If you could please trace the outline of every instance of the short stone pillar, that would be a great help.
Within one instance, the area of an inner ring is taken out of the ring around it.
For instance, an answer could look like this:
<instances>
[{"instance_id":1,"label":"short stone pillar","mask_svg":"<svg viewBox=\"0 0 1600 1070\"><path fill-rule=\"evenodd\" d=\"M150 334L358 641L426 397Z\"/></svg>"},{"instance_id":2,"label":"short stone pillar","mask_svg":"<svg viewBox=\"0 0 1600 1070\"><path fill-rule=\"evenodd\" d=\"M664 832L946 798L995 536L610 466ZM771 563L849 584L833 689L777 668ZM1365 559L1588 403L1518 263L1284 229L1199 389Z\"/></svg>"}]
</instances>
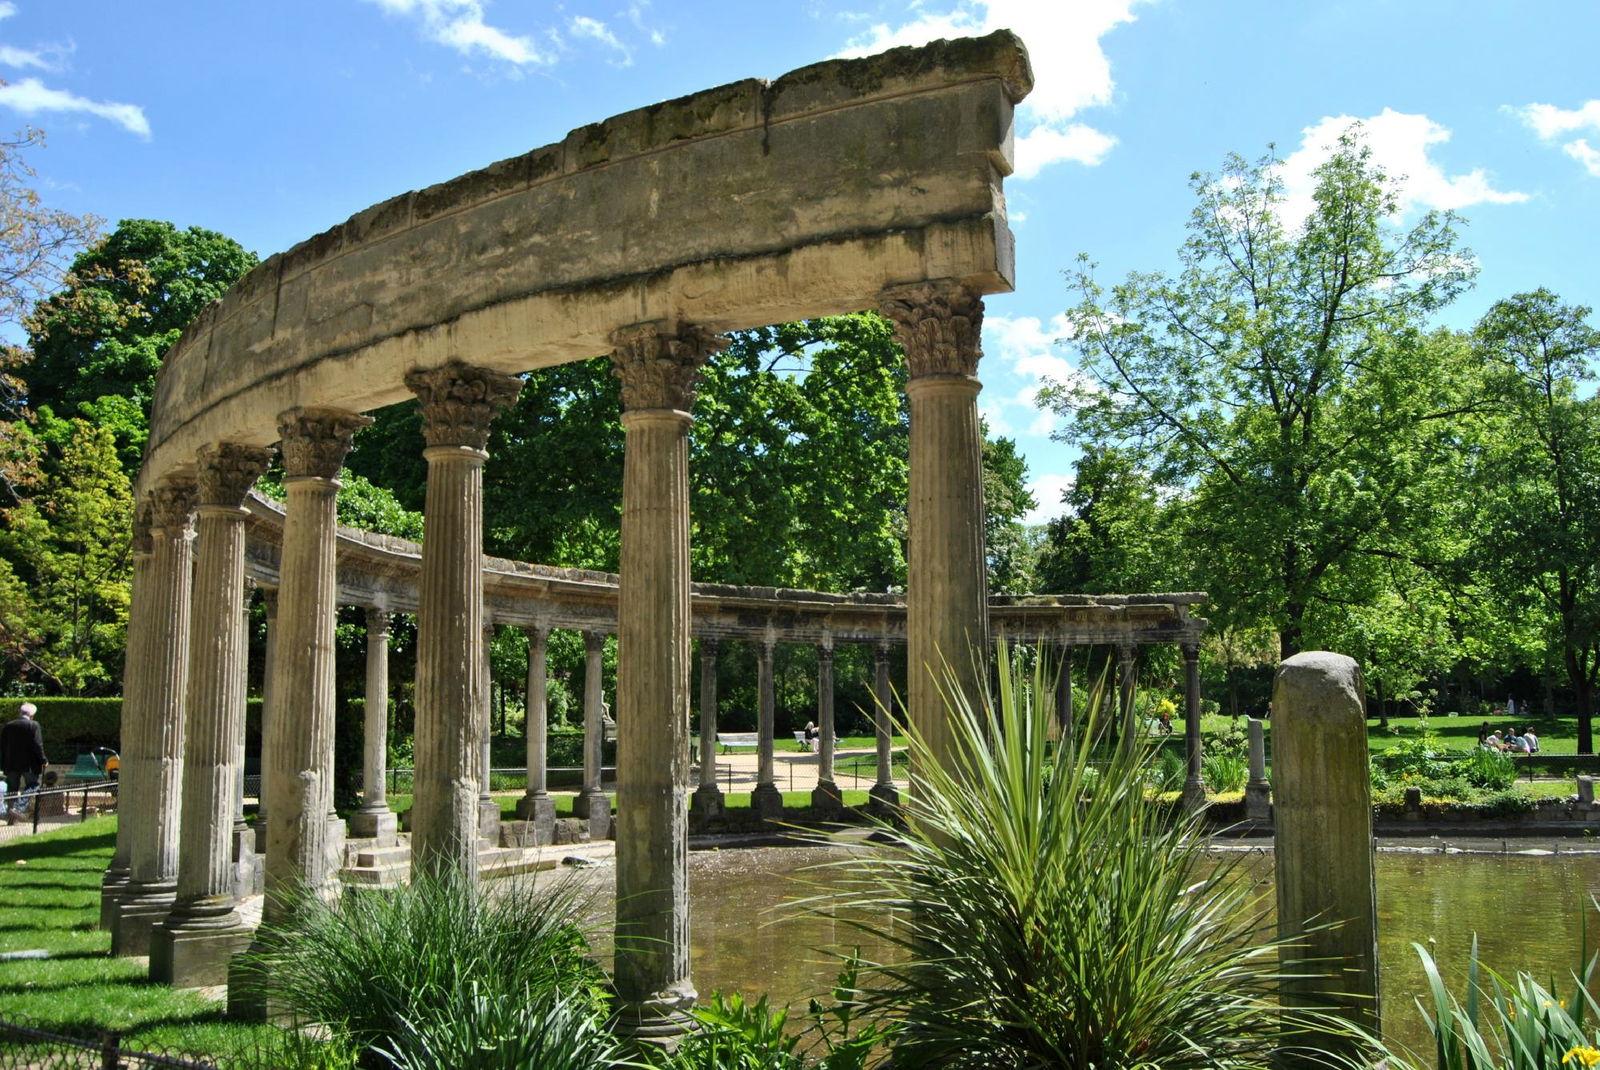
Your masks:
<instances>
[{"instance_id":1,"label":"short stone pillar","mask_svg":"<svg viewBox=\"0 0 1600 1070\"><path fill-rule=\"evenodd\" d=\"M645 324L615 332L612 360L621 383L625 440L618 603L616 925L615 979L620 1030L644 1042L670 1044L693 1025L691 1010L697 994L691 980L687 862L688 852L690 625L690 518L688 433L700 369L707 357L726 343L721 337L692 327Z\"/></svg>"},{"instance_id":2,"label":"short stone pillar","mask_svg":"<svg viewBox=\"0 0 1600 1070\"><path fill-rule=\"evenodd\" d=\"M1117 646L1117 662L1119 737L1123 745L1130 748L1137 747L1139 730L1135 706L1137 679L1137 647L1131 643L1122 643Z\"/></svg>"},{"instance_id":3,"label":"short stone pillar","mask_svg":"<svg viewBox=\"0 0 1600 1070\"><path fill-rule=\"evenodd\" d=\"M192 577L189 542L196 487L191 476L166 477L152 494L149 635L142 652L147 661L148 685L140 688L140 728L134 739L137 749L125 765L137 785L134 798L139 810L122 813L119 820L132 823L129 880L118 899L110 947L115 956L148 955L152 930L168 914L176 898L184 753L184 716L188 676Z\"/></svg>"},{"instance_id":4,"label":"short stone pillar","mask_svg":"<svg viewBox=\"0 0 1600 1070\"><path fill-rule=\"evenodd\" d=\"M717 783L716 742L718 713L717 682L719 645L716 639L705 638L700 640L701 679L699 709L700 721L699 744L699 781L690 802L691 814L698 821L710 821L723 815L725 799Z\"/></svg>"},{"instance_id":5,"label":"short stone pillar","mask_svg":"<svg viewBox=\"0 0 1600 1070\"><path fill-rule=\"evenodd\" d=\"M478 870L479 826L479 774L483 737L483 473L491 421L521 391L520 379L453 361L441 367L408 372L405 383L417 395L423 419L424 455L428 465L418 611L414 795L410 821L413 875L450 869L475 882Z\"/></svg>"},{"instance_id":6,"label":"short stone pillar","mask_svg":"<svg viewBox=\"0 0 1600 1070\"><path fill-rule=\"evenodd\" d=\"M1267 770L1264 725L1259 718L1247 718L1248 744L1248 778L1245 791L1246 819L1253 823L1265 824L1271 821L1271 788L1267 776Z\"/></svg>"},{"instance_id":7,"label":"short stone pillar","mask_svg":"<svg viewBox=\"0 0 1600 1070\"><path fill-rule=\"evenodd\" d=\"M1420 821L1423 816L1423 798L1421 788L1417 786L1409 786L1404 789L1403 796L1403 816L1406 821Z\"/></svg>"},{"instance_id":8,"label":"short stone pillar","mask_svg":"<svg viewBox=\"0 0 1600 1070\"><path fill-rule=\"evenodd\" d=\"M980 292L957 279L887 289L881 296L881 312L893 322L908 363L909 451L907 610L909 716L939 764L948 765L953 747L943 693L947 674L975 708L987 689L988 619L981 429L977 400L982 385L977 378L983 306Z\"/></svg>"},{"instance_id":9,"label":"short stone pillar","mask_svg":"<svg viewBox=\"0 0 1600 1070\"><path fill-rule=\"evenodd\" d=\"M1594 778L1588 775L1581 775L1576 778L1577 792L1577 802L1580 809L1587 810L1592 809L1595 803Z\"/></svg>"},{"instance_id":10,"label":"short stone pillar","mask_svg":"<svg viewBox=\"0 0 1600 1070\"><path fill-rule=\"evenodd\" d=\"M1063 643L1060 647L1059 657L1060 661L1055 690L1055 710L1058 738L1069 743L1073 740L1075 733L1074 697L1072 672L1073 664L1073 646L1069 643Z\"/></svg>"},{"instance_id":11,"label":"short stone pillar","mask_svg":"<svg viewBox=\"0 0 1600 1070\"><path fill-rule=\"evenodd\" d=\"M241 605L244 577L246 494L271 461L270 450L231 444L203 447L198 454L198 531L184 739L183 818L175 904L170 915L152 932L149 964L151 980L181 988L225 984L232 955L248 946L251 935L237 909L233 844L234 792L245 727L247 636Z\"/></svg>"},{"instance_id":12,"label":"short stone pillar","mask_svg":"<svg viewBox=\"0 0 1600 1070\"><path fill-rule=\"evenodd\" d=\"M877 769L875 782L869 792L869 799L872 806L881 813L891 811L899 806L899 794L893 782L892 751L893 723L891 713L893 698L891 689L889 661L890 649L888 643L879 643L874 650L874 673L872 690Z\"/></svg>"},{"instance_id":13,"label":"short stone pillar","mask_svg":"<svg viewBox=\"0 0 1600 1070\"><path fill-rule=\"evenodd\" d=\"M148 497L136 507L132 533L132 569L129 616L127 625L120 730L123 761L117 784L117 805L119 814L113 858L102 878L100 928L113 930L119 901L126 891L130 876L131 843L136 822L132 815L143 812L131 758L143 749L138 739L143 726L141 694L152 674L146 651L153 628L149 621L152 597L150 569L151 551L151 505Z\"/></svg>"},{"instance_id":14,"label":"short stone pillar","mask_svg":"<svg viewBox=\"0 0 1600 1070\"><path fill-rule=\"evenodd\" d=\"M1279 998L1283 1006L1335 1013L1376 1034L1379 1027L1374 852L1363 683L1355 660L1328 652L1306 652L1287 659L1279 666L1273 688L1275 857L1279 934L1291 942L1279 953L1284 974ZM1343 1039L1313 1030L1295 1040L1334 1053L1355 1054Z\"/></svg>"},{"instance_id":15,"label":"short stone pillar","mask_svg":"<svg viewBox=\"0 0 1600 1070\"><path fill-rule=\"evenodd\" d=\"M1203 756L1200 727L1201 715L1201 688L1198 658L1200 653L1198 643L1182 643L1181 650L1185 667L1185 721L1186 777L1182 795L1182 806L1191 811L1203 808L1206 804L1206 792L1202 774Z\"/></svg>"},{"instance_id":16,"label":"short stone pillar","mask_svg":"<svg viewBox=\"0 0 1600 1070\"><path fill-rule=\"evenodd\" d=\"M587 631L583 633L586 651L584 696L583 783L573 809L575 816L586 819L592 840L605 839L610 833L611 803L603 788L604 728L603 657L606 636L602 633Z\"/></svg>"},{"instance_id":17,"label":"short stone pillar","mask_svg":"<svg viewBox=\"0 0 1600 1070\"><path fill-rule=\"evenodd\" d=\"M482 682L480 716L482 733L478 765L479 798L478 803L478 833L481 841L491 846L498 844L501 827L501 813L492 793L492 707L493 703L492 660L492 643L495 633L495 623L485 611L481 665Z\"/></svg>"},{"instance_id":18,"label":"short stone pillar","mask_svg":"<svg viewBox=\"0 0 1600 1070\"><path fill-rule=\"evenodd\" d=\"M775 782L775 694L773 662L776 638L770 631L758 647L758 696L757 783L751 795L751 809L764 820L779 820L783 812L783 797Z\"/></svg>"},{"instance_id":19,"label":"short stone pillar","mask_svg":"<svg viewBox=\"0 0 1600 1070\"><path fill-rule=\"evenodd\" d=\"M363 726L363 799L361 807L350 816L349 824L352 836L375 839L380 846L392 846L397 840L397 818L387 802L387 738L389 719L388 655L391 630L391 615L385 608L373 607L366 610L366 671Z\"/></svg>"},{"instance_id":20,"label":"short stone pillar","mask_svg":"<svg viewBox=\"0 0 1600 1070\"><path fill-rule=\"evenodd\" d=\"M548 792L547 769L547 707L548 689L547 650L548 628L536 626L524 629L528 644L527 693L524 730L527 785L523 796L516 804L516 817L532 824L531 839L534 844L553 843L555 815L554 804Z\"/></svg>"},{"instance_id":21,"label":"short stone pillar","mask_svg":"<svg viewBox=\"0 0 1600 1070\"><path fill-rule=\"evenodd\" d=\"M818 666L818 783L812 793L812 807L824 816L840 816L843 811L842 793L835 781L834 762L835 743L834 676L834 652L830 641L817 647Z\"/></svg>"},{"instance_id":22,"label":"short stone pillar","mask_svg":"<svg viewBox=\"0 0 1600 1070\"><path fill-rule=\"evenodd\" d=\"M270 737L273 714L273 681L276 670L276 649L278 588L263 588L263 604L265 619L262 684L262 698L260 734L261 747L258 765L257 811L253 825L255 836L254 845L256 853L265 857L267 837L269 778L267 774L267 759L266 742Z\"/></svg>"}]
</instances>

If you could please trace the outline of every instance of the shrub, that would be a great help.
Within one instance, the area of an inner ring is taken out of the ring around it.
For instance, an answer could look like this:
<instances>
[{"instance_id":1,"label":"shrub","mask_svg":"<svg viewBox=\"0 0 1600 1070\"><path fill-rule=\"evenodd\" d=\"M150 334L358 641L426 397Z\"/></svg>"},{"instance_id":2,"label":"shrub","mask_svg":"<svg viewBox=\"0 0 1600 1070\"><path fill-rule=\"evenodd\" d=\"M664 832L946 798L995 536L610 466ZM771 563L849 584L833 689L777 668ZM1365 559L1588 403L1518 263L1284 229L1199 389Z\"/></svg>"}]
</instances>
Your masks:
<instances>
[{"instance_id":1,"label":"shrub","mask_svg":"<svg viewBox=\"0 0 1600 1070\"><path fill-rule=\"evenodd\" d=\"M116 697L80 698L73 697L0 698L0 722L15 719L23 702L32 702L38 709L38 719L45 736L46 750L55 762L69 762L79 753L101 746L119 750L122 698Z\"/></svg>"},{"instance_id":2,"label":"shrub","mask_svg":"<svg viewBox=\"0 0 1600 1070\"><path fill-rule=\"evenodd\" d=\"M1457 770L1475 787L1492 790L1506 790L1516 782L1517 772L1511 757L1504 753L1480 747L1468 753L1456 763Z\"/></svg>"},{"instance_id":3,"label":"shrub","mask_svg":"<svg viewBox=\"0 0 1600 1070\"><path fill-rule=\"evenodd\" d=\"M1159 792L1171 792L1181 790L1185 782L1187 770L1184 759L1174 751L1164 749L1160 752L1159 759L1152 766L1150 781L1152 790Z\"/></svg>"},{"instance_id":4,"label":"shrub","mask_svg":"<svg viewBox=\"0 0 1600 1070\"><path fill-rule=\"evenodd\" d=\"M1208 789L1214 793L1228 793L1242 791L1248 779L1248 764L1236 754L1212 754L1205 757L1202 764L1202 777Z\"/></svg>"},{"instance_id":5,"label":"shrub","mask_svg":"<svg viewBox=\"0 0 1600 1070\"><path fill-rule=\"evenodd\" d=\"M1129 740L1107 746L1095 702L1067 745L1049 745L1053 708L1037 709L1029 696L1049 694L1042 651L1031 684L1014 668L998 673L998 694L975 706L947 679L943 680L951 754L942 766L913 725L905 727L918 783L903 808L904 828L889 825L839 863L808 908L870 935L868 946L893 948L904 959L864 964L856 998L867 1020L889 1033L893 1050L889 1065L900 1067L1161 1067L1166 1069L1266 1067L1286 1035L1313 1027L1308 1011L1281 1009L1277 1001L1279 944L1265 927L1263 896L1235 863L1208 858L1200 816L1147 804L1145 784L1152 756ZM1091 759L1104 767L1092 794L1084 789ZM1338 1024L1318 1019L1315 1028L1326 1034ZM1011 666L1002 642L996 665Z\"/></svg>"}]
</instances>

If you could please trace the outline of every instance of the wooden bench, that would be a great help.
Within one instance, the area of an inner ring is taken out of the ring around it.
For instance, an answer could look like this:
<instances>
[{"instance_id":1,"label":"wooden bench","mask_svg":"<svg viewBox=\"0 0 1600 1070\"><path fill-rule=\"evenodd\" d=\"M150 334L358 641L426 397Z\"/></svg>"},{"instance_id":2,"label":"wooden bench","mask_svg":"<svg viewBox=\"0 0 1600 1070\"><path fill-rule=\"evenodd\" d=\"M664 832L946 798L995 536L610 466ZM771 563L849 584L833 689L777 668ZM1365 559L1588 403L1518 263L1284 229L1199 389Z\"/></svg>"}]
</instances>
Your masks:
<instances>
[{"instance_id":1,"label":"wooden bench","mask_svg":"<svg viewBox=\"0 0 1600 1070\"><path fill-rule=\"evenodd\" d=\"M726 733L718 732L715 737L721 753L726 753L731 749L756 749L758 745L758 733Z\"/></svg>"}]
</instances>

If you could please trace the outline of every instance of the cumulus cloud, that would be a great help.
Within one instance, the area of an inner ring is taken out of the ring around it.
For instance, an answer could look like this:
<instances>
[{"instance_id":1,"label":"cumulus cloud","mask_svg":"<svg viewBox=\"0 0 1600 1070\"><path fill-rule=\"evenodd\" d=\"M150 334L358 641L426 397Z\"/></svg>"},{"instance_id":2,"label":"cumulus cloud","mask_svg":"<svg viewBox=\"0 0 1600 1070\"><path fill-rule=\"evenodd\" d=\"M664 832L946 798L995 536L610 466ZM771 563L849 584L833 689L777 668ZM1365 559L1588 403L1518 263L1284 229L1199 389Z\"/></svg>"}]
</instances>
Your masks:
<instances>
[{"instance_id":1,"label":"cumulus cloud","mask_svg":"<svg viewBox=\"0 0 1600 1070\"><path fill-rule=\"evenodd\" d=\"M15 83L0 85L0 106L9 107L27 116L45 113L76 113L89 114L114 122L135 135L147 139L151 136L151 128L142 108L133 104L92 100L67 91L46 86L36 78L31 77Z\"/></svg>"},{"instance_id":2,"label":"cumulus cloud","mask_svg":"<svg viewBox=\"0 0 1600 1070\"><path fill-rule=\"evenodd\" d=\"M1027 525L1043 524L1068 512L1068 508L1063 500L1065 493L1070 490L1074 482L1072 476L1065 474L1046 474L1028 482L1028 489L1037 504L1022 520Z\"/></svg>"},{"instance_id":3,"label":"cumulus cloud","mask_svg":"<svg viewBox=\"0 0 1600 1070\"><path fill-rule=\"evenodd\" d=\"M1387 107L1377 115L1361 118L1347 115L1327 116L1303 129L1300 147L1285 159L1282 170L1285 192L1282 214L1286 223L1296 226L1310 214L1314 203L1315 169L1333 153L1341 136L1358 122L1376 163L1399 182L1399 200L1402 213L1416 208L1450 210L1481 204L1509 204L1527 201L1528 193L1497 189L1484 168L1450 175L1431 155L1431 149L1450 140L1452 131L1423 114L1401 113Z\"/></svg>"},{"instance_id":4,"label":"cumulus cloud","mask_svg":"<svg viewBox=\"0 0 1600 1070\"><path fill-rule=\"evenodd\" d=\"M1514 110L1528 127L1543 141L1550 143L1560 141L1567 135L1592 131L1600 135L1600 99L1592 99L1572 109L1564 109L1551 104L1536 103ZM1591 176L1600 178L1600 152L1584 136L1561 142L1561 148L1565 154L1580 163Z\"/></svg>"},{"instance_id":5,"label":"cumulus cloud","mask_svg":"<svg viewBox=\"0 0 1600 1070\"><path fill-rule=\"evenodd\" d=\"M1016 31L1028 46L1036 81L1035 89L1019 108L1020 132L1016 142L1016 178L1027 180L1051 164L1069 160L1090 166L1100 163L1116 142L1112 136L1074 119L1083 109L1110 104L1115 89L1110 64L1100 40L1116 26L1133 21L1134 0L961 0L948 10L931 10L927 3L912 3L908 21L898 24L879 22L849 41L841 56L863 56L901 45L918 45L942 38L981 35L1003 27Z\"/></svg>"},{"instance_id":6,"label":"cumulus cloud","mask_svg":"<svg viewBox=\"0 0 1600 1070\"><path fill-rule=\"evenodd\" d=\"M18 69L37 69L47 71L58 71L61 66L61 49L53 48L32 50L6 44L0 44L0 66Z\"/></svg>"},{"instance_id":7,"label":"cumulus cloud","mask_svg":"<svg viewBox=\"0 0 1600 1070\"><path fill-rule=\"evenodd\" d=\"M1038 394L1048 382L1081 387L1089 381L1060 351L1060 342L1071 334L1064 313L1045 321L1033 316L989 315L985 317L983 342L985 355L983 376L995 388L984 392L982 410L993 432L1003 435L1047 438L1055 428L1056 414L1038 408Z\"/></svg>"},{"instance_id":8,"label":"cumulus cloud","mask_svg":"<svg viewBox=\"0 0 1600 1070\"><path fill-rule=\"evenodd\" d=\"M426 36L465 55L480 54L518 66L548 65L554 61L553 55L541 49L530 36L514 34L486 22L485 0L366 0L394 15L412 18L419 22Z\"/></svg>"},{"instance_id":9,"label":"cumulus cloud","mask_svg":"<svg viewBox=\"0 0 1600 1070\"><path fill-rule=\"evenodd\" d=\"M602 21L586 16L576 16L570 20L569 31L574 37L592 40L617 53L618 57L616 61L619 66L628 66L632 64L632 51Z\"/></svg>"}]
</instances>

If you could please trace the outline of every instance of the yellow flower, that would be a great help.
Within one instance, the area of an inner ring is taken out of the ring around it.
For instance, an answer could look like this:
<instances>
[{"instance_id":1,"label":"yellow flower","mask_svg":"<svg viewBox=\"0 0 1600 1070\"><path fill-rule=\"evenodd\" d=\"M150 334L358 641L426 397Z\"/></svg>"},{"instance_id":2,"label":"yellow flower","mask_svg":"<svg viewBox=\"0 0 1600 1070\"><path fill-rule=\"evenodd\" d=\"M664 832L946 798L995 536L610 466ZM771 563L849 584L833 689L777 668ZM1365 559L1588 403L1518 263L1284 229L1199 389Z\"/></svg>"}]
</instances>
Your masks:
<instances>
[{"instance_id":1,"label":"yellow flower","mask_svg":"<svg viewBox=\"0 0 1600 1070\"><path fill-rule=\"evenodd\" d=\"M1600 1049L1587 1046L1578 1046L1567 1051L1561 1060L1563 1065L1574 1063L1588 1070L1600 1064Z\"/></svg>"}]
</instances>

